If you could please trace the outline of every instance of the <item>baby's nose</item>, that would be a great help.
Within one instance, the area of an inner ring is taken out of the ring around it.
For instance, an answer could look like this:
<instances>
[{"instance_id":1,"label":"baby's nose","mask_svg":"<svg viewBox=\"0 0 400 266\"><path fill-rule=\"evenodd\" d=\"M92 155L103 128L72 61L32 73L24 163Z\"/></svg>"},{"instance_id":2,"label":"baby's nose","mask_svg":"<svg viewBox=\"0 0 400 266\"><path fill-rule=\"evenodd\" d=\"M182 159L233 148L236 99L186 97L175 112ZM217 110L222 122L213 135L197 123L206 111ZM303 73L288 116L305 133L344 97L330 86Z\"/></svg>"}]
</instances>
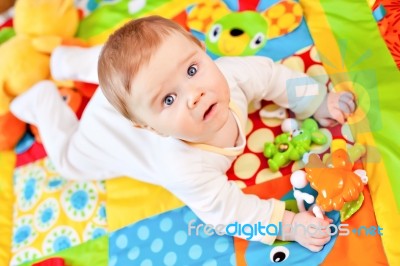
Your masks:
<instances>
[{"instance_id":1,"label":"baby's nose","mask_svg":"<svg viewBox=\"0 0 400 266\"><path fill-rule=\"evenodd\" d=\"M197 91L193 91L189 97L188 103L188 107L191 109L195 107L196 107L200 100L203 95L204 97L204 92Z\"/></svg>"}]
</instances>

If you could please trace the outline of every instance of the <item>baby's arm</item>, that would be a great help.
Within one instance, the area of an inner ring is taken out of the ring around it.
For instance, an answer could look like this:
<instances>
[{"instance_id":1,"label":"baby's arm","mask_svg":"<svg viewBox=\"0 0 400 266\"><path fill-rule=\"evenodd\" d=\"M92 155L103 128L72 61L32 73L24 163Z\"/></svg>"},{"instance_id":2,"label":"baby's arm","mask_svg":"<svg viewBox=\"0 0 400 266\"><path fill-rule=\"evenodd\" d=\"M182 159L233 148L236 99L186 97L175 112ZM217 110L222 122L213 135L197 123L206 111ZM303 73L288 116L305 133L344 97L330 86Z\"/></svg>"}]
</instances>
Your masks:
<instances>
[{"instance_id":1,"label":"baby's arm","mask_svg":"<svg viewBox=\"0 0 400 266\"><path fill-rule=\"evenodd\" d=\"M242 192L234 182L228 181L226 175L220 174L217 176L204 173L202 174L191 174L191 177L187 176L185 180L171 182L171 179L167 176L162 177L168 179L168 183L162 184L181 200L190 207L193 212L202 220L204 224L209 224L215 227L219 225L228 226L226 225L237 223L243 227L246 224L254 227L257 224L265 226L271 223L277 227L283 216L285 206L284 202L273 199L263 200L254 195L247 195ZM266 234L264 229L263 235L258 232L250 236L242 233L241 236L238 231L234 236L242 238L249 238L250 241L259 241L263 243L271 245L277 237L273 235Z\"/></svg>"},{"instance_id":2,"label":"baby's arm","mask_svg":"<svg viewBox=\"0 0 400 266\"><path fill-rule=\"evenodd\" d=\"M247 97L248 101L265 99L273 101L284 108L288 108L295 113L298 119L304 119L315 114L315 117L323 126L332 124L331 121L337 121L343 123L348 114L353 112L355 107L353 95L349 93L336 93L332 92L328 93L325 85L321 84L304 73L292 70L280 64L276 64L266 57L251 56L249 57L230 57L218 59L217 64L222 65L222 70L227 78L236 82L244 92Z\"/></svg>"},{"instance_id":3,"label":"baby's arm","mask_svg":"<svg viewBox=\"0 0 400 266\"><path fill-rule=\"evenodd\" d=\"M270 224L279 227L279 222L285 224L300 223L306 226L312 223L318 224L318 222L324 223L324 221L316 218L311 214L307 213L295 214L284 210L285 206L284 202L273 199L261 199L257 196L243 193L241 189L233 182L227 180L227 176L221 171L211 169L223 164L218 158L212 157L217 155L207 154L213 158L200 158L189 160L187 157L179 160L173 153L169 159L165 160L165 164L160 164L160 181L164 187L168 189L190 207L205 224L212 224L215 228L218 224L227 225L236 222L242 226L246 224L253 226L256 224L266 226ZM311 236L293 235L285 231L282 235L287 240L296 241L313 251L318 251L331 239L325 235L323 238L316 240L316 238ZM266 244L272 244L276 237L271 226L269 230L272 234L266 233L265 229L260 228L257 235L253 235L250 241L259 241ZM204 166L201 162L208 161L214 162L215 165ZM249 236L242 233L242 235L235 234L236 237L246 238ZM178 167L178 162L182 162L184 160L183 166ZM260 231L265 234L260 235Z\"/></svg>"}]
</instances>

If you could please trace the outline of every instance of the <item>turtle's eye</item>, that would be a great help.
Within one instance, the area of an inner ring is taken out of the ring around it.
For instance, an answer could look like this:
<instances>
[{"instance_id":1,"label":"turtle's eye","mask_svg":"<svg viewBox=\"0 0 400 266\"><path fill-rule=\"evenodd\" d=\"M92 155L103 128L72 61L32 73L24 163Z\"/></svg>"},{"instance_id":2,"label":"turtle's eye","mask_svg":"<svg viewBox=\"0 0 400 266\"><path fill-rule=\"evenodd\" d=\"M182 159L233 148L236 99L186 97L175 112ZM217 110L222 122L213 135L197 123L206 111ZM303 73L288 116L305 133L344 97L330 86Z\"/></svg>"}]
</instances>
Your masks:
<instances>
[{"instance_id":1,"label":"turtle's eye","mask_svg":"<svg viewBox=\"0 0 400 266\"><path fill-rule=\"evenodd\" d=\"M260 47L264 44L265 37L264 34L259 32L259 33L256 34L253 38L250 43L250 48L252 49L256 49Z\"/></svg>"},{"instance_id":2,"label":"turtle's eye","mask_svg":"<svg viewBox=\"0 0 400 266\"><path fill-rule=\"evenodd\" d=\"M209 35L209 38L210 42L214 43L217 42L221 35L222 31L222 25L218 24L216 24L211 27L211 28L208 35Z\"/></svg>"},{"instance_id":3,"label":"turtle's eye","mask_svg":"<svg viewBox=\"0 0 400 266\"><path fill-rule=\"evenodd\" d=\"M284 261L285 260L289 257L289 251L286 247L282 246L277 246L273 248L270 253L270 258L271 262L275 263L279 263Z\"/></svg>"}]
</instances>

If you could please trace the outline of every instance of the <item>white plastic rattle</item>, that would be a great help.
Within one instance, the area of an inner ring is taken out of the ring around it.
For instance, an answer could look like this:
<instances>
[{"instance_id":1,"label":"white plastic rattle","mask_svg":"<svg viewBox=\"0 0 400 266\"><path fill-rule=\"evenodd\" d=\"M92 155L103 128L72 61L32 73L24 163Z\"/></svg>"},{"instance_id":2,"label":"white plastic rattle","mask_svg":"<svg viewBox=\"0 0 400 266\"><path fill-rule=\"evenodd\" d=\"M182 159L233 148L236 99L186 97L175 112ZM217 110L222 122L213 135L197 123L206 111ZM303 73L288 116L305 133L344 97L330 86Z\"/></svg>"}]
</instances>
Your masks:
<instances>
[{"instance_id":1,"label":"white plastic rattle","mask_svg":"<svg viewBox=\"0 0 400 266\"><path fill-rule=\"evenodd\" d=\"M302 170L298 170L294 172L293 172L290 178L290 181L292 185L294 190L293 194L296 200L298 208L300 212L305 211L306 211L305 207L304 202L306 202L310 204L314 203L315 199L313 195L310 194L305 192L301 192L299 189L306 187L309 182L307 181L306 176L306 172ZM319 218L323 219L323 215L324 213L319 206L315 204L312 208L312 211L317 218Z\"/></svg>"}]
</instances>

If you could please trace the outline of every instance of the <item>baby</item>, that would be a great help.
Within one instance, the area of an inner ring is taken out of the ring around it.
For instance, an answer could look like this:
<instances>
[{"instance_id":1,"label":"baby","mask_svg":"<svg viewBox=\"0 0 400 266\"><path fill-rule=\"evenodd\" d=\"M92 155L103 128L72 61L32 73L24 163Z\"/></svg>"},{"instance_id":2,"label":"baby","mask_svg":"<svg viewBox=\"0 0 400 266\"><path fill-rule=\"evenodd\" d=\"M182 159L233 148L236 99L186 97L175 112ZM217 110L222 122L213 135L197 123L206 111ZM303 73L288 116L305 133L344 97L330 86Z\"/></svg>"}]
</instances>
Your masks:
<instances>
[{"instance_id":1,"label":"baby","mask_svg":"<svg viewBox=\"0 0 400 266\"><path fill-rule=\"evenodd\" d=\"M293 233L288 225L329 225L328 219L319 219L309 212L294 213L285 210L285 203L275 199L261 199L254 195L245 195L235 183L227 180L226 172L236 157L243 152L246 143L245 130L248 103L252 101L269 100L294 112L297 118L302 119L313 115L323 126L335 122L344 123L347 115L354 111L354 99L351 93L327 93L326 88L305 75L276 64L266 57L225 57L214 61L206 54L204 45L175 22L156 16L152 16L131 21L114 33L103 47L84 48L70 47L59 47L52 56L53 76L59 79L73 79L100 84L101 90L97 90L88 104L80 121L61 99L55 85L49 81L41 82L13 102L11 108L14 114L21 119L37 126L48 155L60 173L68 178L81 180L94 179L105 179L125 175L143 181L163 186L173 193L193 210L205 223L213 225L234 223L247 224L278 225L282 221L283 229L277 237L284 240L295 241L312 251L319 251L330 239L328 231L323 229L321 234ZM276 237L272 234L258 235L250 239L272 245ZM98 63L98 76L95 68Z\"/></svg>"}]
</instances>

